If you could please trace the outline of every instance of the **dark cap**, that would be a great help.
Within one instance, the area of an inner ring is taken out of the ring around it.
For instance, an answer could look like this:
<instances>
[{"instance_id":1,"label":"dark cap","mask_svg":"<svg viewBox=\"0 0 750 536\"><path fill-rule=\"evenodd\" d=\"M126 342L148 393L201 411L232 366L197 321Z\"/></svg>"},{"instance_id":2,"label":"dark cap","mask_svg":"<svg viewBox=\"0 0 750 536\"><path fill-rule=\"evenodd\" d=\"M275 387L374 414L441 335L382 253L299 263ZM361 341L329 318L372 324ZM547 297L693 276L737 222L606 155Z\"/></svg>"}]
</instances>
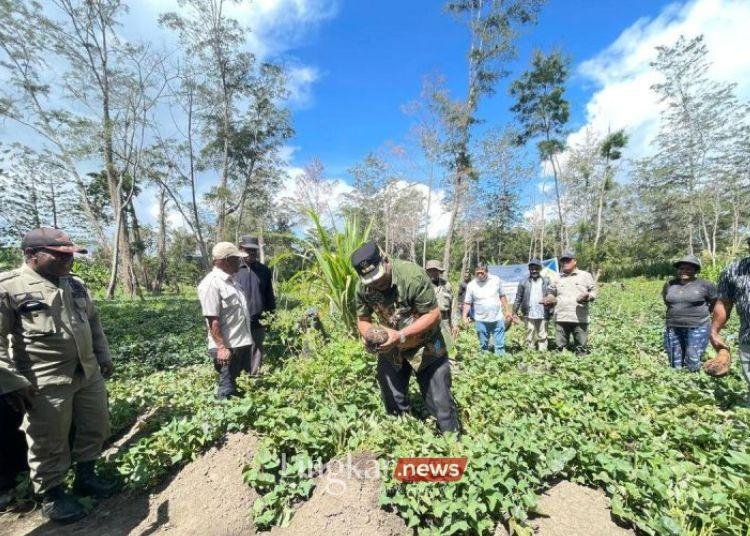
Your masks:
<instances>
[{"instance_id":1,"label":"dark cap","mask_svg":"<svg viewBox=\"0 0 750 536\"><path fill-rule=\"evenodd\" d=\"M573 251L567 250L559 257L560 260L571 259L576 259L576 255Z\"/></svg>"},{"instance_id":2,"label":"dark cap","mask_svg":"<svg viewBox=\"0 0 750 536\"><path fill-rule=\"evenodd\" d=\"M380 250L375 242L367 242L351 254L351 262L360 277L362 284L368 285L385 275L385 268L383 264L383 259Z\"/></svg>"},{"instance_id":3,"label":"dark cap","mask_svg":"<svg viewBox=\"0 0 750 536\"><path fill-rule=\"evenodd\" d=\"M537 258L533 258L528 262L528 266L537 266L541 268L542 266L542 262L538 259Z\"/></svg>"},{"instance_id":4,"label":"dark cap","mask_svg":"<svg viewBox=\"0 0 750 536\"><path fill-rule=\"evenodd\" d=\"M699 272L702 267L701 260L697 257L693 255L686 255L673 263L674 268L678 268L682 264L690 264L696 267Z\"/></svg>"},{"instance_id":5,"label":"dark cap","mask_svg":"<svg viewBox=\"0 0 750 536\"><path fill-rule=\"evenodd\" d=\"M258 237L247 235L242 235L239 245L240 248L255 249L260 249Z\"/></svg>"},{"instance_id":6,"label":"dark cap","mask_svg":"<svg viewBox=\"0 0 750 536\"><path fill-rule=\"evenodd\" d=\"M22 239L21 246L21 250L41 248L62 252L71 253L87 253L88 250L73 243L68 234L59 229L47 227L30 230Z\"/></svg>"}]
</instances>

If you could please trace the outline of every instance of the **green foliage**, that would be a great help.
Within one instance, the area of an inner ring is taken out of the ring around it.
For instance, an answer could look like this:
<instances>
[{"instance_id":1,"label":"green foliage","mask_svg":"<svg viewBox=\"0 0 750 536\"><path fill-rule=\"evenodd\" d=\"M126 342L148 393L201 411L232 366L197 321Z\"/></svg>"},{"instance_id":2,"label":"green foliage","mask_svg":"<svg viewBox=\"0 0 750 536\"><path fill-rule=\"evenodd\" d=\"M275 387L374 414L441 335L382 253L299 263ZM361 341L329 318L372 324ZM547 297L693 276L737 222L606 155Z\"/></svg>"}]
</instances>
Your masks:
<instances>
[{"instance_id":1,"label":"green foliage","mask_svg":"<svg viewBox=\"0 0 750 536\"><path fill-rule=\"evenodd\" d=\"M356 218L347 218L342 231L329 231L322 225L318 214L311 209L308 213L314 224L316 244L310 243L309 248L315 259L317 271L320 276L332 309L341 319L352 334L356 332L356 314L354 302L354 298L358 276L350 261L351 254L369 239L370 225L363 230Z\"/></svg>"},{"instance_id":2,"label":"green foliage","mask_svg":"<svg viewBox=\"0 0 750 536\"><path fill-rule=\"evenodd\" d=\"M103 257L98 256L87 258L75 257L72 272L83 280L90 291L95 294L103 294L107 287L109 279L111 266L109 261Z\"/></svg>"},{"instance_id":3,"label":"green foliage","mask_svg":"<svg viewBox=\"0 0 750 536\"><path fill-rule=\"evenodd\" d=\"M0 247L0 272L11 270L16 268L21 265L23 259L20 249L12 247Z\"/></svg>"},{"instance_id":4,"label":"green foliage","mask_svg":"<svg viewBox=\"0 0 750 536\"><path fill-rule=\"evenodd\" d=\"M564 133L564 128L569 118L569 103L564 96L570 61L557 51L546 55L540 51L534 51L531 69L525 73L511 85L510 93L517 100L510 110L516 114L522 130L518 135L518 144L524 144L531 139L541 137L538 146L542 160L546 160L564 150L564 141L560 138Z\"/></svg>"},{"instance_id":5,"label":"green foliage","mask_svg":"<svg viewBox=\"0 0 750 536\"><path fill-rule=\"evenodd\" d=\"M744 534L750 527L750 410L741 403L748 391L736 362L731 375L721 379L669 369L661 350L662 313L659 281L631 280L604 286L593 314L591 356L535 353L519 349L520 329L509 332L511 353L501 358L477 350L474 333L460 333L453 386L465 433L461 437L438 435L432 422L416 392L412 397L416 417L391 418L384 413L374 375L374 357L364 352L359 342L337 333L328 344L311 338L312 352L305 358L290 354L300 347L292 344L272 351L269 374L255 381L240 377L243 398L224 403L212 399L216 376L208 363L158 369L131 358L109 385L114 430L120 430L148 409L152 414L138 438L113 462L130 487L150 486L176 466L188 462L228 431L250 429L261 436L259 449L243 476L262 496L252 507L256 526L261 529L288 521L297 503L311 496L315 477L327 462L351 452L374 451L386 465L403 456L468 456L469 465L462 481L449 484L402 484L385 471L380 505L396 511L417 534L491 534L497 521L505 523L521 534L528 533L528 518L535 513L537 495L557 479L564 478L603 489L612 499L612 513L647 534ZM136 313L116 303L102 309L116 354L140 335L146 340L157 334L156 315L172 330L181 324L180 315L199 319L197 308L148 300L140 309L148 319L135 330L126 328ZM294 341L295 319L305 305L296 303L296 308L281 311L271 323L269 339ZM164 307L158 315L150 309ZM195 336L204 337L196 325Z\"/></svg>"}]
</instances>

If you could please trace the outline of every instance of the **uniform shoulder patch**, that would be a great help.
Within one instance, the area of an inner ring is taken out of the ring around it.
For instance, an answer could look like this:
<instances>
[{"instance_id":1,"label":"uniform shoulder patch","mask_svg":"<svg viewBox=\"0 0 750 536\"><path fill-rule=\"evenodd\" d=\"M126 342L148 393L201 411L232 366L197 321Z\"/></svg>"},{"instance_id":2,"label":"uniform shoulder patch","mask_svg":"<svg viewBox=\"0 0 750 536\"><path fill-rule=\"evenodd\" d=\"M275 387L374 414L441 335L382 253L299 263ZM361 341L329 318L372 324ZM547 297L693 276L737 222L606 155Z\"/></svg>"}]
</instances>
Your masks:
<instances>
[{"instance_id":1,"label":"uniform shoulder patch","mask_svg":"<svg viewBox=\"0 0 750 536\"><path fill-rule=\"evenodd\" d=\"M82 280L74 276L69 278L69 282L71 289L73 298L87 298L87 293L85 285Z\"/></svg>"}]
</instances>

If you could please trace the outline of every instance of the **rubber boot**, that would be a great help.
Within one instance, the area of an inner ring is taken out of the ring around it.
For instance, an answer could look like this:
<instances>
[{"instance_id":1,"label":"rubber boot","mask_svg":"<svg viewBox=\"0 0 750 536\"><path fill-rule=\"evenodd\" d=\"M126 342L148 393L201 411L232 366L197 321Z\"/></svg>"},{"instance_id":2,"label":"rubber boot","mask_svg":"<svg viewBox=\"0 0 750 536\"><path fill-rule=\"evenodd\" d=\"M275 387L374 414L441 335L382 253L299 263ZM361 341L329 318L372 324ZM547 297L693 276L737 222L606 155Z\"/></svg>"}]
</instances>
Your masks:
<instances>
[{"instance_id":1,"label":"rubber boot","mask_svg":"<svg viewBox=\"0 0 750 536\"><path fill-rule=\"evenodd\" d=\"M76 466L75 473L74 492L81 495L99 498L105 498L113 495L116 491L118 486L115 481L105 479L97 475L94 469L95 465L95 461L88 461L86 462L78 462Z\"/></svg>"},{"instance_id":2,"label":"rubber boot","mask_svg":"<svg viewBox=\"0 0 750 536\"><path fill-rule=\"evenodd\" d=\"M42 507L42 512L43 516L52 521L64 524L74 522L86 516L87 512L75 498L64 490L62 486L56 486L43 494Z\"/></svg>"}]
</instances>

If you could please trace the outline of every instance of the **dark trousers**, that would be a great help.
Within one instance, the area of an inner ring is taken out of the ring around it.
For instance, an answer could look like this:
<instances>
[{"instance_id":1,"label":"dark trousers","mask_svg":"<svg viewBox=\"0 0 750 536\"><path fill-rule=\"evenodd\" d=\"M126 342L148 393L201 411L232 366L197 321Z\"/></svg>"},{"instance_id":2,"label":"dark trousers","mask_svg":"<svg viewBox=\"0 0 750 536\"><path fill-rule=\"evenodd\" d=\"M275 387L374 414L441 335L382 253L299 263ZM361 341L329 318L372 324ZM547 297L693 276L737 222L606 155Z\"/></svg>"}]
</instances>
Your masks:
<instances>
[{"instance_id":1,"label":"dark trousers","mask_svg":"<svg viewBox=\"0 0 750 536\"><path fill-rule=\"evenodd\" d=\"M450 365L448 358L444 357L435 360L424 369L415 373L421 394L430 413L436 418L439 429L443 432L459 430L458 416L456 406L451 394L452 379ZM382 397L386 411L393 415L409 413L411 409L409 401L408 390L409 381L413 370L406 361L399 367L395 366L392 360L386 356L381 355L378 359L377 375Z\"/></svg>"},{"instance_id":2,"label":"dark trousers","mask_svg":"<svg viewBox=\"0 0 750 536\"><path fill-rule=\"evenodd\" d=\"M219 374L216 393L217 398L224 399L237 394L236 379L243 370L249 373L251 369L251 362L252 346L245 346L231 349L231 355L229 364L219 364L216 358L217 354L217 349L209 349L209 355L212 357L215 369Z\"/></svg>"},{"instance_id":3,"label":"dark trousers","mask_svg":"<svg viewBox=\"0 0 750 536\"><path fill-rule=\"evenodd\" d=\"M0 492L8 491L15 486L18 474L29 470L27 459L27 447L25 435L20 429L23 418L23 414L15 411L4 401L0 399Z\"/></svg>"},{"instance_id":4,"label":"dark trousers","mask_svg":"<svg viewBox=\"0 0 750 536\"><path fill-rule=\"evenodd\" d=\"M251 327L251 333L253 341L252 349L250 375L254 376L258 374L263 360L263 345L265 338L266 328L258 324Z\"/></svg>"},{"instance_id":5,"label":"dark trousers","mask_svg":"<svg viewBox=\"0 0 750 536\"><path fill-rule=\"evenodd\" d=\"M557 351L561 351L568 347L580 355L588 353L587 341L588 343L588 324L568 322L556 322L555 342ZM573 340L572 348L570 344L571 336Z\"/></svg>"}]
</instances>

